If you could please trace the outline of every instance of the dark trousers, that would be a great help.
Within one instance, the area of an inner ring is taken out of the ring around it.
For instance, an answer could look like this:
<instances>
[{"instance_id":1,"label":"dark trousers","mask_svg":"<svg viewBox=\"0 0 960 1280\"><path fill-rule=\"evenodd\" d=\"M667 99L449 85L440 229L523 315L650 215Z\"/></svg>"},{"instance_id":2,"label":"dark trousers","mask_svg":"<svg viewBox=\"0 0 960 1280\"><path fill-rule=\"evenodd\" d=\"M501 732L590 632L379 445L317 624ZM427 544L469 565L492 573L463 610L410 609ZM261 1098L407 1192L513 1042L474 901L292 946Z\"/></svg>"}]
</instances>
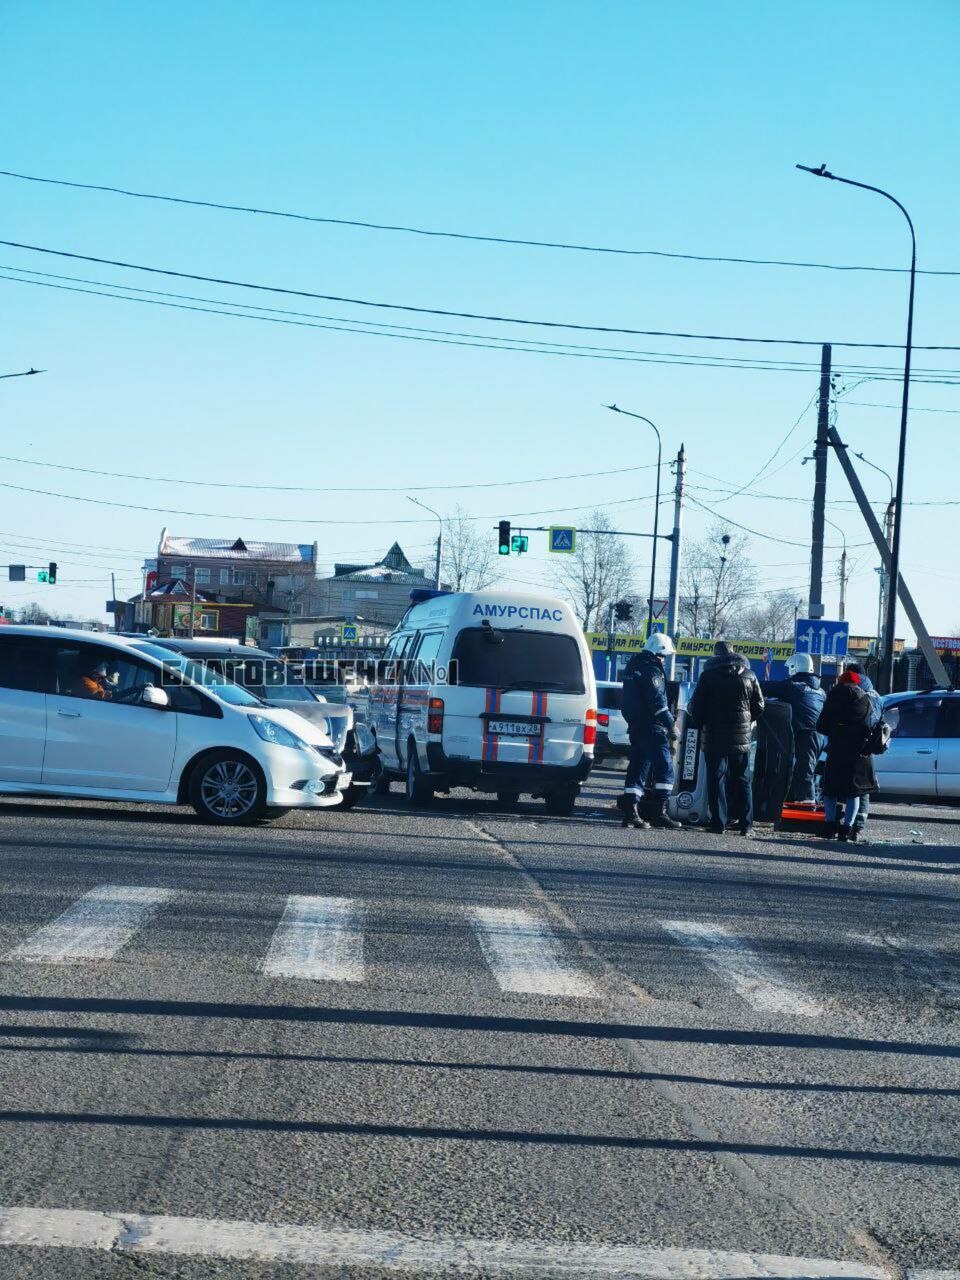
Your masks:
<instances>
[{"instance_id":1,"label":"dark trousers","mask_svg":"<svg viewBox=\"0 0 960 1280\"><path fill-rule=\"evenodd\" d=\"M744 751L718 752L705 751L704 756L707 772L707 796L711 822L725 827L728 820L728 805L730 815L742 825L749 827L753 819L751 788L747 779L750 752Z\"/></svg>"},{"instance_id":2,"label":"dark trousers","mask_svg":"<svg viewBox=\"0 0 960 1280\"><path fill-rule=\"evenodd\" d=\"M799 730L794 733L794 766L787 798L796 801L813 801L815 797L815 772L822 745L821 736L813 730Z\"/></svg>"},{"instance_id":3,"label":"dark trousers","mask_svg":"<svg viewBox=\"0 0 960 1280\"><path fill-rule=\"evenodd\" d=\"M675 775L673 758L667 734L657 728L640 729L631 724L629 729L630 749L624 783L624 794L629 798L640 799L648 782L655 790L668 795L673 787Z\"/></svg>"}]
</instances>

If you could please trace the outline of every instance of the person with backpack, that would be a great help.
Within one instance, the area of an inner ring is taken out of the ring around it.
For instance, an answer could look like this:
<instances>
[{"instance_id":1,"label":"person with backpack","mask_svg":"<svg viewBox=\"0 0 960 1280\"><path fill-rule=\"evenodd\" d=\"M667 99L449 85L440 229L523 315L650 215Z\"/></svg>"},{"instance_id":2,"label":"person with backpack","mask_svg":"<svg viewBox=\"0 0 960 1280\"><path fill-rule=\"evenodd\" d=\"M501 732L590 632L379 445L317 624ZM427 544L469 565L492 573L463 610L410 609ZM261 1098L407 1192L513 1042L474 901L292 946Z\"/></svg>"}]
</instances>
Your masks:
<instances>
[{"instance_id":1,"label":"person with backpack","mask_svg":"<svg viewBox=\"0 0 960 1280\"><path fill-rule=\"evenodd\" d=\"M876 778L870 753L874 728L870 723L873 708L869 697L860 686L860 674L847 669L828 693L825 705L817 724L818 731L827 736L826 759L823 781L825 823L823 834L825 838L856 841L859 834L854 828L862 796L876 789Z\"/></svg>"},{"instance_id":2,"label":"person with backpack","mask_svg":"<svg viewBox=\"0 0 960 1280\"><path fill-rule=\"evenodd\" d=\"M705 664L688 706L688 713L692 721L702 728L704 758L706 767L709 819L707 829L716 835L725 833L728 815L728 791L731 810L742 836L750 835L753 819L752 793L748 777L749 757L753 726L763 712L764 700L759 683L745 658L731 649L725 641L719 640L714 645L714 657Z\"/></svg>"},{"instance_id":3,"label":"person with backpack","mask_svg":"<svg viewBox=\"0 0 960 1280\"><path fill-rule=\"evenodd\" d=\"M860 661L849 662L845 669L860 676L860 689L867 694L871 704L870 728L876 731L882 722L883 704L870 679L866 674ZM867 820L869 816L870 797L868 793L861 796L858 811L852 827L855 839L861 837L864 833ZM886 743L889 739L889 733L879 735L873 754L882 753L886 748Z\"/></svg>"}]
</instances>

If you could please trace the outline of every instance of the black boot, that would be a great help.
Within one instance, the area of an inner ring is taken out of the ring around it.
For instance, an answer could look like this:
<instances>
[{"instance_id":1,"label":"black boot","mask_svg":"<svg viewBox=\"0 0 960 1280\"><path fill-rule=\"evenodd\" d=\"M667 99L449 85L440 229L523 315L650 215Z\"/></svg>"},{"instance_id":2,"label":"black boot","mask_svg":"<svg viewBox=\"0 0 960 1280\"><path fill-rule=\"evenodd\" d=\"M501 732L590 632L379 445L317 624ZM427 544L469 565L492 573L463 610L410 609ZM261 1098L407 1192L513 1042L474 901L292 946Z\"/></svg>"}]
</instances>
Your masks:
<instances>
[{"instance_id":1,"label":"black boot","mask_svg":"<svg viewBox=\"0 0 960 1280\"><path fill-rule=\"evenodd\" d=\"M850 826L845 824L840 824L838 829L836 839L841 842L847 842L850 836L851 830Z\"/></svg>"},{"instance_id":2,"label":"black boot","mask_svg":"<svg viewBox=\"0 0 960 1280\"><path fill-rule=\"evenodd\" d=\"M667 793L662 791L656 791L651 799L650 806L650 826L654 828L675 830L680 828L681 824L672 819L666 812L667 798Z\"/></svg>"},{"instance_id":3,"label":"black boot","mask_svg":"<svg viewBox=\"0 0 960 1280\"><path fill-rule=\"evenodd\" d=\"M621 812L621 824L623 828L632 827L639 829L648 829L649 825L641 816L638 805L637 796L625 793L620 798L618 802Z\"/></svg>"},{"instance_id":4,"label":"black boot","mask_svg":"<svg viewBox=\"0 0 960 1280\"><path fill-rule=\"evenodd\" d=\"M825 822L821 832L822 839L832 840L836 838L838 830L838 824L835 822Z\"/></svg>"}]
</instances>

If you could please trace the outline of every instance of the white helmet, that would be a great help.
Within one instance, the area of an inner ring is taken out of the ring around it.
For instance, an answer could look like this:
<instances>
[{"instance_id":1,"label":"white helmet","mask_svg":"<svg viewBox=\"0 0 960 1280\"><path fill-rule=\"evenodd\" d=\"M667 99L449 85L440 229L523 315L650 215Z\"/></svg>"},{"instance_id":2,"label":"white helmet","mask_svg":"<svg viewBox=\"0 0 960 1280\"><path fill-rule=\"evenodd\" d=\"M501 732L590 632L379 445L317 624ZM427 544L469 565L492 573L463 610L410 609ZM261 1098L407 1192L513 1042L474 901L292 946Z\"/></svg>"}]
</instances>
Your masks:
<instances>
[{"instance_id":1,"label":"white helmet","mask_svg":"<svg viewBox=\"0 0 960 1280\"><path fill-rule=\"evenodd\" d=\"M814 669L814 665L811 656L807 653L794 653L787 659L786 664L787 673L791 677L800 673L813 673Z\"/></svg>"},{"instance_id":2,"label":"white helmet","mask_svg":"<svg viewBox=\"0 0 960 1280\"><path fill-rule=\"evenodd\" d=\"M653 632L646 640L644 644L644 650L659 656L668 656L676 653L671 636L663 632Z\"/></svg>"}]
</instances>

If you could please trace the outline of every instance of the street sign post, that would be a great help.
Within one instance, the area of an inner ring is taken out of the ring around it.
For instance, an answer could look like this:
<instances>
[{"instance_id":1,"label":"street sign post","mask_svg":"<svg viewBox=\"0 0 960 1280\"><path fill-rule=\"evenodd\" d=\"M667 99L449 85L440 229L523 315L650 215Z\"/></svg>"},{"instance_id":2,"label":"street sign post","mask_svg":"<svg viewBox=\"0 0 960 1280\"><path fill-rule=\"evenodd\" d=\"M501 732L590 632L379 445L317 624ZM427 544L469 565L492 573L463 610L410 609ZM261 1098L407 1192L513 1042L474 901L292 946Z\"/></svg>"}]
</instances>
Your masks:
<instances>
[{"instance_id":1,"label":"street sign post","mask_svg":"<svg viewBox=\"0 0 960 1280\"><path fill-rule=\"evenodd\" d=\"M831 658L846 657L848 652L849 630L849 623L844 621L823 619L797 619L796 623L795 638L796 652Z\"/></svg>"},{"instance_id":2,"label":"street sign post","mask_svg":"<svg viewBox=\"0 0 960 1280\"><path fill-rule=\"evenodd\" d=\"M553 553L562 553L571 554L575 553L576 535L576 528L571 526L551 526L549 530L549 551Z\"/></svg>"}]
</instances>

